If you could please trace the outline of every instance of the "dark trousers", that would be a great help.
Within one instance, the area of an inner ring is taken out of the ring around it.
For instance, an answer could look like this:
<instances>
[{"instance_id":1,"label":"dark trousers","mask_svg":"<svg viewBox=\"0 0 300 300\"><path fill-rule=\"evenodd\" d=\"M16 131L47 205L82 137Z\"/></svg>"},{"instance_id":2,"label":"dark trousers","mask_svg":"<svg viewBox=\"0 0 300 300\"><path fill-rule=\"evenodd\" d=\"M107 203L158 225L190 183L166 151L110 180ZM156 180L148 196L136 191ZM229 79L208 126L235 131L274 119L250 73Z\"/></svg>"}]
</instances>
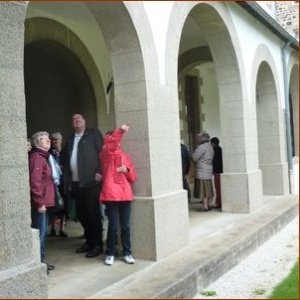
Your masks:
<instances>
[{"instance_id":1,"label":"dark trousers","mask_svg":"<svg viewBox=\"0 0 300 300\"><path fill-rule=\"evenodd\" d=\"M114 256L116 251L115 247L119 224L121 228L122 255L125 256L131 254L130 228L130 223L131 201L118 201L114 202L110 202L105 202L106 207L106 211L108 218L109 224L108 222L108 227L106 245L106 255Z\"/></svg>"},{"instance_id":2,"label":"dark trousers","mask_svg":"<svg viewBox=\"0 0 300 300\"><path fill-rule=\"evenodd\" d=\"M221 189L220 174L216 173L212 174L214 175L214 181L216 193L216 206L221 208Z\"/></svg>"},{"instance_id":3,"label":"dark trousers","mask_svg":"<svg viewBox=\"0 0 300 300\"><path fill-rule=\"evenodd\" d=\"M100 187L96 186L85 188L79 187L78 182L72 182L72 196L75 200L76 206L76 211L78 219L83 227L86 241L90 248L97 246L103 247L102 235L103 227L102 222L99 211L100 209L99 197Z\"/></svg>"}]
</instances>

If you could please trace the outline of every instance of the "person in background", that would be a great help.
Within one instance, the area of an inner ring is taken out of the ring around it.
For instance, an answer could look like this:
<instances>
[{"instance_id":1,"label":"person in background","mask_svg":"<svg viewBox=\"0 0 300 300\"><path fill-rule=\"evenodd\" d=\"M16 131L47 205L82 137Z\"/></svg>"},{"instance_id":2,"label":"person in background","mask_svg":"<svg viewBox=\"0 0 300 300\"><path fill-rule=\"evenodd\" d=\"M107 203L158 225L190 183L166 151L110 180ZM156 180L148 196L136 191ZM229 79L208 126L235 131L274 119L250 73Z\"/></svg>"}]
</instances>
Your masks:
<instances>
[{"instance_id":1,"label":"person in background","mask_svg":"<svg viewBox=\"0 0 300 300\"><path fill-rule=\"evenodd\" d=\"M106 243L106 257L104 263L107 265L113 265L116 252L116 241L118 228L120 225L121 231L122 254L124 261L128 264L133 264L135 261L131 253L130 226L130 221L131 203L133 200L132 184L137 178L136 172L130 156L121 149L120 142L125 132L128 132L129 126L125 124L119 128L107 133L104 140L104 145L99 157L102 167L102 190L100 196L100 201L106 205L106 210L108 218L108 227Z\"/></svg>"},{"instance_id":2,"label":"person in background","mask_svg":"<svg viewBox=\"0 0 300 300\"><path fill-rule=\"evenodd\" d=\"M32 149L32 142L30 138L28 138L27 141L27 152L29 153Z\"/></svg>"},{"instance_id":3,"label":"person in background","mask_svg":"<svg viewBox=\"0 0 300 300\"><path fill-rule=\"evenodd\" d=\"M95 257L103 253L103 249L102 232L103 228L100 214L99 195L100 191L101 171L98 155L102 148L103 140L101 132L97 129L92 129L86 128L86 122L84 118L81 114L74 114L72 117L72 126L75 132L68 138L61 157L61 162L63 166L64 182L64 192L65 194L71 191L71 197L75 200L77 217L84 229L84 236L86 240L84 244L76 250L76 253L86 253L87 258Z\"/></svg>"},{"instance_id":4,"label":"person in background","mask_svg":"<svg viewBox=\"0 0 300 300\"><path fill-rule=\"evenodd\" d=\"M61 174L60 179L60 183L58 187L58 189L64 200L64 208L58 211L50 212L49 214L51 226L51 228L49 236L56 236L56 235L55 225L58 220L59 228L59 236L62 237L67 237L67 235L65 231L64 230L64 225L66 220L67 210L67 200L63 192L63 174ZM61 166L60 160L62 145L63 138L60 132L55 132L50 135L51 145L50 152L53 156L60 167L60 168L63 172L62 164Z\"/></svg>"},{"instance_id":5,"label":"person in background","mask_svg":"<svg viewBox=\"0 0 300 300\"><path fill-rule=\"evenodd\" d=\"M29 154L29 172L30 182L31 204L32 228L39 229L41 262L47 264L47 272L54 269L54 266L45 262L45 251L48 221L48 209L55 205L55 190L51 167L48 160L50 155L49 150L51 145L48 132L44 131L39 131L32 135L33 148Z\"/></svg>"},{"instance_id":6,"label":"person in background","mask_svg":"<svg viewBox=\"0 0 300 300\"><path fill-rule=\"evenodd\" d=\"M210 143L210 138L209 133L203 132L197 135L198 146L195 150L192 155L193 160L195 163L195 176L194 197L202 199L203 203L202 210L205 211L210 211L211 200L213 197L213 187L212 183L213 165L212 163L214 155L214 151Z\"/></svg>"},{"instance_id":7,"label":"person in background","mask_svg":"<svg viewBox=\"0 0 300 300\"><path fill-rule=\"evenodd\" d=\"M191 200L191 194L187 178L190 168L190 154L188 149L185 145L181 143L181 152L182 170L183 189L187 190L188 198L188 202L192 201Z\"/></svg>"},{"instance_id":8,"label":"person in background","mask_svg":"<svg viewBox=\"0 0 300 300\"><path fill-rule=\"evenodd\" d=\"M217 208L221 209L221 189L220 174L223 173L222 149L219 145L219 140L217 137L213 137L210 141L212 146L214 150L213 167L213 172L215 189L216 193L215 198L215 204L214 208Z\"/></svg>"}]
</instances>

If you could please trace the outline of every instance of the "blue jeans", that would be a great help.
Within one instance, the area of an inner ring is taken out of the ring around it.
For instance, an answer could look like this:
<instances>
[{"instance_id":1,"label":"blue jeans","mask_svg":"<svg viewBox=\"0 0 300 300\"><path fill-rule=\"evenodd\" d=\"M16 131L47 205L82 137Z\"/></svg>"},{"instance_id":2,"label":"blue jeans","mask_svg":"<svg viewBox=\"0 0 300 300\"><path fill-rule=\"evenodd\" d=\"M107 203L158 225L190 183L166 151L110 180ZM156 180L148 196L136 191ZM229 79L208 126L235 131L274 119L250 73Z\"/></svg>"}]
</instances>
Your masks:
<instances>
[{"instance_id":1,"label":"blue jeans","mask_svg":"<svg viewBox=\"0 0 300 300\"><path fill-rule=\"evenodd\" d=\"M109 202L105 202L107 213L109 224L108 222L108 227L106 245L106 255L114 256L116 251L115 247L118 230L119 224L121 228L121 239L123 251L122 249L122 255L125 256L131 254L130 228L130 217L131 205L130 201L121 201L111 202L107 201Z\"/></svg>"},{"instance_id":2,"label":"blue jeans","mask_svg":"<svg viewBox=\"0 0 300 300\"><path fill-rule=\"evenodd\" d=\"M46 240L48 225L48 215L47 211L43 213L39 213L36 209L32 209L31 211L32 221L32 228L39 229L40 246L41 262L44 262L45 260L45 250Z\"/></svg>"}]
</instances>

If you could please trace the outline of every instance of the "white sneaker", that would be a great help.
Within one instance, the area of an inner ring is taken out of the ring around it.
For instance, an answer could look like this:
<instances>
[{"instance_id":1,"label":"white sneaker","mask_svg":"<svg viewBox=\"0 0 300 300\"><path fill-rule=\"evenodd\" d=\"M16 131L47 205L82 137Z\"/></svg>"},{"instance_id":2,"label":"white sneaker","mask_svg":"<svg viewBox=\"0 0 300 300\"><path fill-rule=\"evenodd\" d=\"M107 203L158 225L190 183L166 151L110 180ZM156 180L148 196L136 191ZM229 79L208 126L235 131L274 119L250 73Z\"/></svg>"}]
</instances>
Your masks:
<instances>
[{"instance_id":1,"label":"white sneaker","mask_svg":"<svg viewBox=\"0 0 300 300\"><path fill-rule=\"evenodd\" d=\"M113 265L114 261L114 256L106 256L104 263L107 265Z\"/></svg>"},{"instance_id":2,"label":"white sneaker","mask_svg":"<svg viewBox=\"0 0 300 300\"><path fill-rule=\"evenodd\" d=\"M123 257L125 262L128 264L134 264L135 261L133 257L131 256L133 255L127 255Z\"/></svg>"}]
</instances>

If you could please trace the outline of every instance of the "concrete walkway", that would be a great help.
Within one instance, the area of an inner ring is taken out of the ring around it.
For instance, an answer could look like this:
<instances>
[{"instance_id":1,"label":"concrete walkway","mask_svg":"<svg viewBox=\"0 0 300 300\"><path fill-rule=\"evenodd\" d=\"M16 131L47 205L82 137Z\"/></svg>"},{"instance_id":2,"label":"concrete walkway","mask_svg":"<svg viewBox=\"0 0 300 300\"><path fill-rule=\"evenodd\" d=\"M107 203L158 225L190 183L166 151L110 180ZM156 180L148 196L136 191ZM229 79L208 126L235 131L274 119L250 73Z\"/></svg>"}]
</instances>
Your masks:
<instances>
[{"instance_id":1,"label":"concrete walkway","mask_svg":"<svg viewBox=\"0 0 300 300\"><path fill-rule=\"evenodd\" d=\"M76 254L75 250L84 241L78 238L82 233L80 225L72 222L65 227L70 237L66 238L52 237L47 240L47 253L48 261L57 267L49 274L49 298L177 298L191 298L203 288L221 276L252 252L270 237L280 230L298 214L298 201L296 197L289 196L287 197L265 197L265 206L260 210L251 214L235 214L223 213L218 211L202 212L196 211L200 204L194 203L190 205L190 244L180 251L158 262L146 261L138 259L134 265L128 265L117 259L113 266L108 267L103 264L104 255L90 259L85 258L83 254Z\"/></svg>"}]
</instances>

